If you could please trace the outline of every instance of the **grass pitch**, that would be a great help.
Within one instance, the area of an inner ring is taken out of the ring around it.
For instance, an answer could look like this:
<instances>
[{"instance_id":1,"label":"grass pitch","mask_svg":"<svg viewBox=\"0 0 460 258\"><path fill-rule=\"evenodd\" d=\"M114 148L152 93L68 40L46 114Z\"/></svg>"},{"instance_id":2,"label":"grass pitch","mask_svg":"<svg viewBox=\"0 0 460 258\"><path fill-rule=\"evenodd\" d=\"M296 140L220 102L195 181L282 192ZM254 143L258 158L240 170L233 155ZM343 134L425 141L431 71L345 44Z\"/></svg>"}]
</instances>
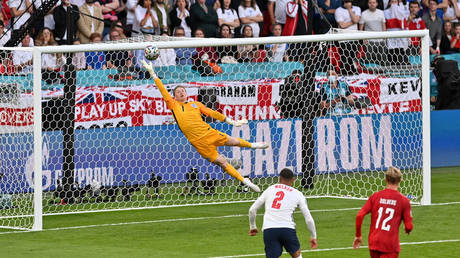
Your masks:
<instances>
[{"instance_id":1,"label":"grass pitch","mask_svg":"<svg viewBox=\"0 0 460 258\"><path fill-rule=\"evenodd\" d=\"M8 230L0 230L0 257L220 257L224 256L237 257L264 257L262 234L252 237L248 235L249 226L247 212L252 202L245 203L150 209L146 210L121 211L51 216L44 216L44 230L40 232L20 232ZM457 222L460 211L460 201L458 183L460 179L460 168L433 168L432 173L432 201L434 205L428 206L413 206L414 230L410 235L400 234L401 248L400 257L459 257L460 243L460 227ZM356 250L351 249L354 233L354 217L365 201L355 200L321 198L308 200L309 207L316 222L319 246L317 251L311 252L308 246L309 234L301 213L296 213L297 230L304 257L369 257L367 247ZM366 216L363 227L363 236L367 235L371 216ZM262 227L262 208L257 219L258 227ZM282 257L291 257L284 253Z\"/></svg>"}]
</instances>

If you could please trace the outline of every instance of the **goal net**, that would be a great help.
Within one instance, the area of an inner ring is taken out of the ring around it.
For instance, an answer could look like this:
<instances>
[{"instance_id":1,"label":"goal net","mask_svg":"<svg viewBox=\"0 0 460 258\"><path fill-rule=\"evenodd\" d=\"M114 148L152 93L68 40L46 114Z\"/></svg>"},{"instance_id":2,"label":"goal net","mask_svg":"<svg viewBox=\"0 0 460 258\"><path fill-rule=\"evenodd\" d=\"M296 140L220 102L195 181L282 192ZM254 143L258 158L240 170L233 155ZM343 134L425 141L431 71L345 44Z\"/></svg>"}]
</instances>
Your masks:
<instances>
[{"instance_id":1,"label":"goal net","mask_svg":"<svg viewBox=\"0 0 460 258\"><path fill-rule=\"evenodd\" d=\"M160 49L160 57L153 62L155 71L169 91L180 85L186 88L189 101L198 101L234 120L248 119L248 125L234 127L208 117L202 117L212 127L231 136L254 142L268 142L268 149L254 149L222 146L217 149L244 177L248 177L263 190L277 182L280 170L286 167L291 168L298 177L294 186L310 197L366 198L384 185L384 173L391 165L400 168L403 173L401 192L416 203L430 204L430 197L428 67L428 42L426 31L407 31L378 33L335 33L313 36L224 39L191 39L168 37L141 37L97 44L4 49L10 59L2 65L0 87L0 227L41 229L41 215L249 201L259 196L201 156L184 136L154 83L141 65L146 45L154 45ZM17 64L13 61L20 51L27 51L30 62ZM419 47L410 43L421 38Z\"/></svg>"}]
</instances>

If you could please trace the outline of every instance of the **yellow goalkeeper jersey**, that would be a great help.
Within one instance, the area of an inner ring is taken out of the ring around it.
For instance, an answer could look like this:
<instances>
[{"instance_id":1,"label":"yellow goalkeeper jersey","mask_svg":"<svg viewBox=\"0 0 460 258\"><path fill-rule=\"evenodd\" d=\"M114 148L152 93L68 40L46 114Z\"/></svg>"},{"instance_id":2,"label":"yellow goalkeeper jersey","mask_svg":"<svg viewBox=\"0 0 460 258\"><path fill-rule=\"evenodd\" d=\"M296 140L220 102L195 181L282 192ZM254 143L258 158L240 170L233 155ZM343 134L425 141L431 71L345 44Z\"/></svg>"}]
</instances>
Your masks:
<instances>
[{"instance_id":1,"label":"yellow goalkeeper jersey","mask_svg":"<svg viewBox=\"0 0 460 258\"><path fill-rule=\"evenodd\" d=\"M206 107L201 103L197 101L183 103L175 100L169 93L159 78L156 78L154 81L161 93L166 103L168 108L172 111L173 116L182 132L183 132L186 138L191 142L198 140L210 133L213 129L210 125L203 121L201 114L208 116L221 121L225 121L226 117L221 113Z\"/></svg>"}]
</instances>

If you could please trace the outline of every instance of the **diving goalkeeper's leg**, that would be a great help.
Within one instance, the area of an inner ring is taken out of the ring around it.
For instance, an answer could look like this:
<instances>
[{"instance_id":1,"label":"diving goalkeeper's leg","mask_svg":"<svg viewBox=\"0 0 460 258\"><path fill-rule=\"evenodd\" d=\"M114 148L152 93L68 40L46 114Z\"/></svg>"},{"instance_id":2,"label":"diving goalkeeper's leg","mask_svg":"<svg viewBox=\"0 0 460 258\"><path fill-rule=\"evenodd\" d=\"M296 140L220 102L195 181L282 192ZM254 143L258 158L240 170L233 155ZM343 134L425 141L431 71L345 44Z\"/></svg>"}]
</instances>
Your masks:
<instances>
[{"instance_id":1,"label":"diving goalkeeper's leg","mask_svg":"<svg viewBox=\"0 0 460 258\"><path fill-rule=\"evenodd\" d=\"M260 192L260 188L258 186L251 182L252 181L248 178L243 178L239 172L230 164L229 164L224 156L220 155L218 155L218 157L212 162L218 165L228 174L235 178L241 182L246 185L254 191L256 192Z\"/></svg>"},{"instance_id":2,"label":"diving goalkeeper's leg","mask_svg":"<svg viewBox=\"0 0 460 258\"><path fill-rule=\"evenodd\" d=\"M235 146L251 148L256 149L265 149L269 147L268 143L264 142L258 142L252 143L242 139L229 136L227 141L225 144L225 145L230 146Z\"/></svg>"}]
</instances>

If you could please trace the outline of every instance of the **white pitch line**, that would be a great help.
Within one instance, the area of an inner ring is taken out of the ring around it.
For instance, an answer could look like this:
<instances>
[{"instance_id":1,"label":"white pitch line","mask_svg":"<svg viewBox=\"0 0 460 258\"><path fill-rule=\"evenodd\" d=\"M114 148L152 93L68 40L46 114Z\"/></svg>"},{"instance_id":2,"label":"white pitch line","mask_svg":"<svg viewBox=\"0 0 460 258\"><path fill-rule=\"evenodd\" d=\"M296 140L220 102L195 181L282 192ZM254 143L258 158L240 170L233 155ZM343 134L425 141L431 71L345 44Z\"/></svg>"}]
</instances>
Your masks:
<instances>
[{"instance_id":1,"label":"white pitch line","mask_svg":"<svg viewBox=\"0 0 460 258\"><path fill-rule=\"evenodd\" d=\"M158 220L140 221L104 224L86 225L69 227L65 227L44 229L41 231L52 231L67 230L80 229L113 226L133 225L138 224L161 223L167 222L188 221L204 220L215 219L229 218L236 217L244 217L249 216L246 214L236 214L232 215L228 215L208 217L181 218L169 219ZM310 212L314 213L319 212L332 212L343 211L358 210L362 207L356 207L354 208L349 208L329 209L311 210ZM36 232L38 231L20 230L22 231L12 231L0 232L0 235L21 233ZM460 204L460 202L452 202L450 203L445 203L431 204L434 205L441 205ZM263 216L263 214L257 214L257 216ZM419 207L427 207L425 206L416 206ZM300 213L299 211L295 213Z\"/></svg>"},{"instance_id":2,"label":"white pitch line","mask_svg":"<svg viewBox=\"0 0 460 258\"><path fill-rule=\"evenodd\" d=\"M405 242L399 244L401 245L415 245L430 244L437 243L456 242L460 242L460 239L449 239L447 240L435 240L431 241L413 242ZM301 251L302 253L317 252L331 251L342 250L350 250L354 248L352 247L341 247L337 248L327 248L323 249L303 250ZM225 256L209 257L212 258L235 258L239 257L260 256L265 256L265 253L260 253L258 254L247 254L241 255ZM368 248L368 246L361 246L361 248Z\"/></svg>"}]
</instances>

